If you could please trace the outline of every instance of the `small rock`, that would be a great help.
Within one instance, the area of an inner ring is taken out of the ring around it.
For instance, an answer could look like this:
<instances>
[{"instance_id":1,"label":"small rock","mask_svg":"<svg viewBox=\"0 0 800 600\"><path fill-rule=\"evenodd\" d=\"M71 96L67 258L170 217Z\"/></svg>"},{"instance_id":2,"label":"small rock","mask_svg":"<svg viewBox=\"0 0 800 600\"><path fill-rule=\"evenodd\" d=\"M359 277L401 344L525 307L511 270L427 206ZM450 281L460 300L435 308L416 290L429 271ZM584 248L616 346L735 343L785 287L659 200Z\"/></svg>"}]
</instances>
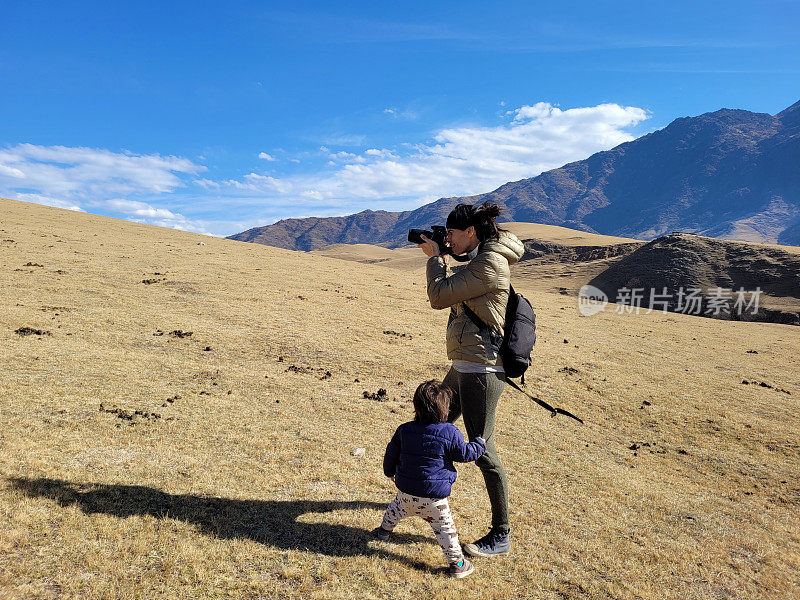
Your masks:
<instances>
[{"instance_id":1,"label":"small rock","mask_svg":"<svg viewBox=\"0 0 800 600\"><path fill-rule=\"evenodd\" d=\"M205 246L206 244L206 243L201 241L200 243L199 241L197 245Z\"/></svg>"},{"instance_id":2,"label":"small rock","mask_svg":"<svg viewBox=\"0 0 800 600\"><path fill-rule=\"evenodd\" d=\"M361 447L357 448L354 448L351 452L351 456L358 457L365 456L365 452L366 452L365 448Z\"/></svg>"}]
</instances>

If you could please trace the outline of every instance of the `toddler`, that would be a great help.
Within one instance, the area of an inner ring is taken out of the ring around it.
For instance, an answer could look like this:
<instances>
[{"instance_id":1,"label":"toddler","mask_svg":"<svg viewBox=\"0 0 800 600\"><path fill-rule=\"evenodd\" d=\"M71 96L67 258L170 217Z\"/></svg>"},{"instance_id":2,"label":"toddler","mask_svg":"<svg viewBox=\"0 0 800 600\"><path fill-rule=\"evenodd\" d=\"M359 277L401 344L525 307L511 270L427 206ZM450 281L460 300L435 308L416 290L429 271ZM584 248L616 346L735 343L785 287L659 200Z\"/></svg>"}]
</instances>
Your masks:
<instances>
[{"instance_id":1,"label":"toddler","mask_svg":"<svg viewBox=\"0 0 800 600\"><path fill-rule=\"evenodd\" d=\"M485 441L480 436L466 444L460 431L447 420L453 391L437 380L423 382L417 389L413 399L415 420L399 426L387 447L384 459L384 471L387 477L391 477L398 489L397 495L387 508L381 525L373 531L375 537L385 541L402 518L409 516L419 516L429 523L450 564L449 575L456 578L467 577L473 570L473 566L463 554L447 500L456 477L456 470L452 462L471 462L479 458L485 451Z\"/></svg>"}]
</instances>

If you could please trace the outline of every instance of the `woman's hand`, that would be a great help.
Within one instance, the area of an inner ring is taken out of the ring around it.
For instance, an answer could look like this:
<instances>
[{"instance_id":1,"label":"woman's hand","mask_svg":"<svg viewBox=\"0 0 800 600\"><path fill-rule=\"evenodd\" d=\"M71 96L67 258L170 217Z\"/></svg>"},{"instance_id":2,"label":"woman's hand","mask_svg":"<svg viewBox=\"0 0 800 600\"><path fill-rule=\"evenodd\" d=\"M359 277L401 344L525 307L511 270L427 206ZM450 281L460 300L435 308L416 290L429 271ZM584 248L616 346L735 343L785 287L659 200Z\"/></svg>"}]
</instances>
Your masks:
<instances>
[{"instance_id":1,"label":"woman's hand","mask_svg":"<svg viewBox=\"0 0 800 600\"><path fill-rule=\"evenodd\" d=\"M422 244L418 244L418 247L423 251L426 256L430 257L439 256L441 252L437 243L431 240L424 235L421 235L422 239L426 242Z\"/></svg>"}]
</instances>

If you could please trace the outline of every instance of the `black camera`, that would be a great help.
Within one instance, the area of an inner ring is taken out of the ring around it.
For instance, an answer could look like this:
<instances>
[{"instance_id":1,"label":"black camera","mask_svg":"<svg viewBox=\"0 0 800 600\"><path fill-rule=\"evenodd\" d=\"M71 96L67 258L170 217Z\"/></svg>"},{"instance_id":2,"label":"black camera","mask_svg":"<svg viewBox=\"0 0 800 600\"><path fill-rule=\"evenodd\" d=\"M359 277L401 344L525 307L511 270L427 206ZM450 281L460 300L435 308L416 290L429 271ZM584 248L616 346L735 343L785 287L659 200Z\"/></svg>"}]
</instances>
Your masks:
<instances>
[{"instance_id":1,"label":"black camera","mask_svg":"<svg viewBox=\"0 0 800 600\"><path fill-rule=\"evenodd\" d=\"M446 243L447 229L443 226L432 226L432 231L420 229L410 229L408 235L408 241L415 244L421 244L425 243L421 236L424 235L430 240L438 244L440 254L443 255L452 254L452 250Z\"/></svg>"}]
</instances>

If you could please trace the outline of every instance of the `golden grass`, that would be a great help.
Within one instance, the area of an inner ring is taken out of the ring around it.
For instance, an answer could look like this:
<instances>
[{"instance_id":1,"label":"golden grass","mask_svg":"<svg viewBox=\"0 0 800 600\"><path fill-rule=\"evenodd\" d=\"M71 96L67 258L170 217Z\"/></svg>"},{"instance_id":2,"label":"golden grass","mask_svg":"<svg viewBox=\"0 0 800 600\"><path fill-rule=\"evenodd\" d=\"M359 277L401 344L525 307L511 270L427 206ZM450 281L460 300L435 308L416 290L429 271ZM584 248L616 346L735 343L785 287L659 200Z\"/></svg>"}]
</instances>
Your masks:
<instances>
[{"instance_id":1,"label":"golden grass","mask_svg":"<svg viewBox=\"0 0 800 600\"><path fill-rule=\"evenodd\" d=\"M536 239L568 246L597 246L627 243L637 243L643 241L638 239L590 233L553 225L519 222L502 223L503 228L509 230L521 239Z\"/></svg>"},{"instance_id":2,"label":"golden grass","mask_svg":"<svg viewBox=\"0 0 800 600\"><path fill-rule=\"evenodd\" d=\"M3 288L0 316L0 598L675 598L793 598L800 584L800 473L797 402L800 391L800 330L791 326L721 321L677 314L579 316L573 298L547 292L539 280L518 278L514 283L537 307L539 341L529 379L530 391L585 418L586 426L554 418L509 389L499 408L497 442L510 478L514 553L501 561L476 560L475 575L455 583L444 576L442 554L424 522L404 521L396 542L379 543L368 536L394 492L380 468L384 446L397 425L410 418L409 397L420 380L445 374L444 330L447 314L427 307L423 271L409 272L153 227L2 199L0 206L0 283ZM464 542L486 532L488 504L477 467L463 465L450 502ZM386 387L392 400L380 403L362 396ZM22 337L13 332L23 326L52 333ZM746 378L790 392L741 383ZM354 447L367 448L364 458L349 455ZM114 409L143 414L121 419Z\"/></svg>"}]
</instances>

